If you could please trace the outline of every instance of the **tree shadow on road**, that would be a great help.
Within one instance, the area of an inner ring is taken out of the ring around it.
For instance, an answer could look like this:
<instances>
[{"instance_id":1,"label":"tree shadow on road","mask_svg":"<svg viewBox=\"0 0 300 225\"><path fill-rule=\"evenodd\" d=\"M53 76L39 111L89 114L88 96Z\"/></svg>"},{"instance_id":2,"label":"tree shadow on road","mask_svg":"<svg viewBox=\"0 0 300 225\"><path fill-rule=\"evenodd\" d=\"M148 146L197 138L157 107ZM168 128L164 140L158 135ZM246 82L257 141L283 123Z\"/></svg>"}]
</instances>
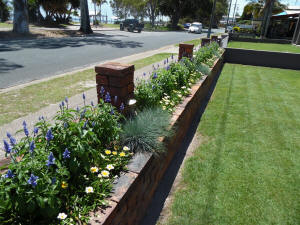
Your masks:
<instances>
[{"instance_id":1,"label":"tree shadow on road","mask_svg":"<svg viewBox=\"0 0 300 225\"><path fill-rule=\"evenodd\" d=\"M14 51L31 48L48 49L57 49L67 47L80 47L88 45L95 45L110 46L114 48L136 48L143 47L143 43L134 41L125 41L117 39L112 39L117 36L122 36L127 37L123 35L110 35L102 34L98 33L91 36L81 37L54 38L31 39L23 40L25 39L11 40L3 41L0 45L0 52Z\"/></svg>"},{"instance_id":2,"label":"tree shadow on road","mask_svg":"<svg viewBox=\"0 0 300 225\"><path fill-rule=\"evenodd\" d=\"M7 59L0 58L0 74L3 73L5 73L11 70L14 70L19 68L23 68L23 66L18 64L13 63L6 60Z\"/></svg>"}]
</instances>

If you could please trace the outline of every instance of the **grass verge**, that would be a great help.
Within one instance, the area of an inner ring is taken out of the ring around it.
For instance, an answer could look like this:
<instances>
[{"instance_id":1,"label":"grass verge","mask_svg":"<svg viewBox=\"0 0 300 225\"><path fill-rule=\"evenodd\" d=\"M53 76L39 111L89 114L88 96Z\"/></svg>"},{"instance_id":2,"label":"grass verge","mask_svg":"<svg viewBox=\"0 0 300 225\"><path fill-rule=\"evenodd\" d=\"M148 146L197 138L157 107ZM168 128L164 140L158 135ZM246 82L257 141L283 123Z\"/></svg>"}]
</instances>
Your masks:
<instances>
[{"instance_id":1,"label":"grass verge","mask_svg":"<svg viewBox=\"0 0 300 225\"><path fill-rule=\"evenodd\" d=\"M27 115L51 104L56 103L67 97L73 96L89 89L95 82L95 74L94 69L88 69L83 71L71 74L36 84L31 85L23 88L3 93L0 93L0 126L10 122L16 119ZM162 60L172 55L168 53L161 53L149 57L132 62L137 70L151 64Z\"/></svg>"},{"instance_id":2,"label":"grass verge","mask_svg":"<svg viewBox=\"0 0 300 225\"><path fill-rule=\"evenodd\" d=\"M286 70L247 66L226 64L211 100L201 120L198 132L207 137L207 141L198 148L192 157L187 160L183 172L183 178L181 188L177 190L171 208L171 215L165 224L172 225L187 224L191 225L222 224L240 225L265 224L299 224L300 218L299 192L300 180L299 174L300 170L300 120L299 116L300 112L300 89L299 71Z\"/></svg>"},{"instance_id":3,"label":"grass verge","mask_svg":"<svg viewBox=\"0 0 300 225\"><path fill-rule=\"evenodd\" d=\"M233 48L240 48L244 49L261 50L272 51L285 52L296 53L300 53L300 47L295 46L290 44L281 44L263 43L245 42L241 42L231 41L230 43L229 41L228 47Z\"/></svg>"},{"instance_id":4,"label":"grass verge","mask_svg":"<svg viewBox=\"0 0 300 225\"><path fill-rule=\"evenodd\" d=\"M13 24L6 23L4 22L0 22L0 28L11 28L12 29L13 28Z\"/></svg>"}]
</instances>

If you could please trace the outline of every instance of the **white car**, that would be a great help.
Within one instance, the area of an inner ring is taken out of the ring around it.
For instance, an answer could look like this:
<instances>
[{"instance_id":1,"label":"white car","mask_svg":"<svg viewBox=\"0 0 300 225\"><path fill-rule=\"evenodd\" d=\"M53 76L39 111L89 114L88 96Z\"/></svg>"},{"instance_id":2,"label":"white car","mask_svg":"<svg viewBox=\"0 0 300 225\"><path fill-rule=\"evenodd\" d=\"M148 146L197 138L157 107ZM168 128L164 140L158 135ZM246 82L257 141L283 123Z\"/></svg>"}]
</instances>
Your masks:
<instances>
[{"instance_id":1,"label":"white car","mask_svg":"<svg viewBox=\"0 0 300 225\"><path fill-rule=\"evenodd\" d=\"M189 28L188 32L191 33L202 33L202 23L196 22L194 22L194 24L193 22Z\"/></svg>"}]
</instances>

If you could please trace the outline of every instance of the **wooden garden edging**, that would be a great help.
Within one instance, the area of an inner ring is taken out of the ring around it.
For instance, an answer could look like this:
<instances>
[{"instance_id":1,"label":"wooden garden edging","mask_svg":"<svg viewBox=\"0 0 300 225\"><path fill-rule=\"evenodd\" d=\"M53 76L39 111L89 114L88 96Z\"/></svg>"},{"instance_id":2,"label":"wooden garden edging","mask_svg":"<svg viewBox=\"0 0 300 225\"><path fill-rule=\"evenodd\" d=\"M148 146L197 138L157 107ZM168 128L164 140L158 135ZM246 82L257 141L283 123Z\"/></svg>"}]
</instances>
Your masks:
<instances>
[{"instance_id":1,"label":"wooden garden edging","mask_svg":"<svg viewBox=\"0 0 300 225\"><path fill-rule=\"evenodd\" d=\"M123 174L115 181L112 196L108 199L109 205L107 208L91 213L91 218L89 224L116 225L128 225L139 224L139 222L143 217L151 201L157 187L170 164L181 143L186 135L195 115L208 94L215 80L218 76L222 69L224 61L224 53L215 63L209 76L204 76L202 80L196 83L192 88L191 95L185 98L185 99L181 104L177 106L171 120L171 126L175 129L175 133L172 138L163 140L167 145L167 152L159 156L155 156L151 154L143 153L136 154L130 162L128 166L128 173Z\"/></svg>"}]
</instances>

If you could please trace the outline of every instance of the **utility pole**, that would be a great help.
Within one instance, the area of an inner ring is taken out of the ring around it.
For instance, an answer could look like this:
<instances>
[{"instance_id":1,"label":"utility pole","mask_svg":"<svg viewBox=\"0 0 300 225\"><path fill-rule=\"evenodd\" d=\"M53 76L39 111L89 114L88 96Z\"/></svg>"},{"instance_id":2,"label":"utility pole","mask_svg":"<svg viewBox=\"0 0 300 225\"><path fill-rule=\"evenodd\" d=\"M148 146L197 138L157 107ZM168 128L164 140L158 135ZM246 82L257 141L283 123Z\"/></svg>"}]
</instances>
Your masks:
<instances>
[{"instance_id":1,"label":"utility pole","mask_svg":"<svg viewBox=\"0 0 300 225\"><path fill-rule=\"evenodd\" d=\"M227 17L226 28L226 33L228 31L227 27L228 27L229 20L231 8L232 2L232 0L230 2L230 4Z\"/></svg>"},{"instance_id":2,"label":"utility pole","mask_svg":"<svg viewBox=\"0 0 300 225\"><path fill-rule=\"evenodd\" d=\"M233 21L232 21L235 26L235 17L237 5L237 0L236 0L234 8L233 19Z\"/></svg>"},{"instance_id":3,"label":"utility pole","mask_svg":"<svg viewBox=\"0 0 300 225\"><path fill-rule=\"evenodd\" d=\"M214 0L213 6L211 14L210 23L208 31L207 38L210 38L211 33L212 25L214 19L214 15L215 11L216 3L217 0Z\"/></svg>"}]
</instances>

